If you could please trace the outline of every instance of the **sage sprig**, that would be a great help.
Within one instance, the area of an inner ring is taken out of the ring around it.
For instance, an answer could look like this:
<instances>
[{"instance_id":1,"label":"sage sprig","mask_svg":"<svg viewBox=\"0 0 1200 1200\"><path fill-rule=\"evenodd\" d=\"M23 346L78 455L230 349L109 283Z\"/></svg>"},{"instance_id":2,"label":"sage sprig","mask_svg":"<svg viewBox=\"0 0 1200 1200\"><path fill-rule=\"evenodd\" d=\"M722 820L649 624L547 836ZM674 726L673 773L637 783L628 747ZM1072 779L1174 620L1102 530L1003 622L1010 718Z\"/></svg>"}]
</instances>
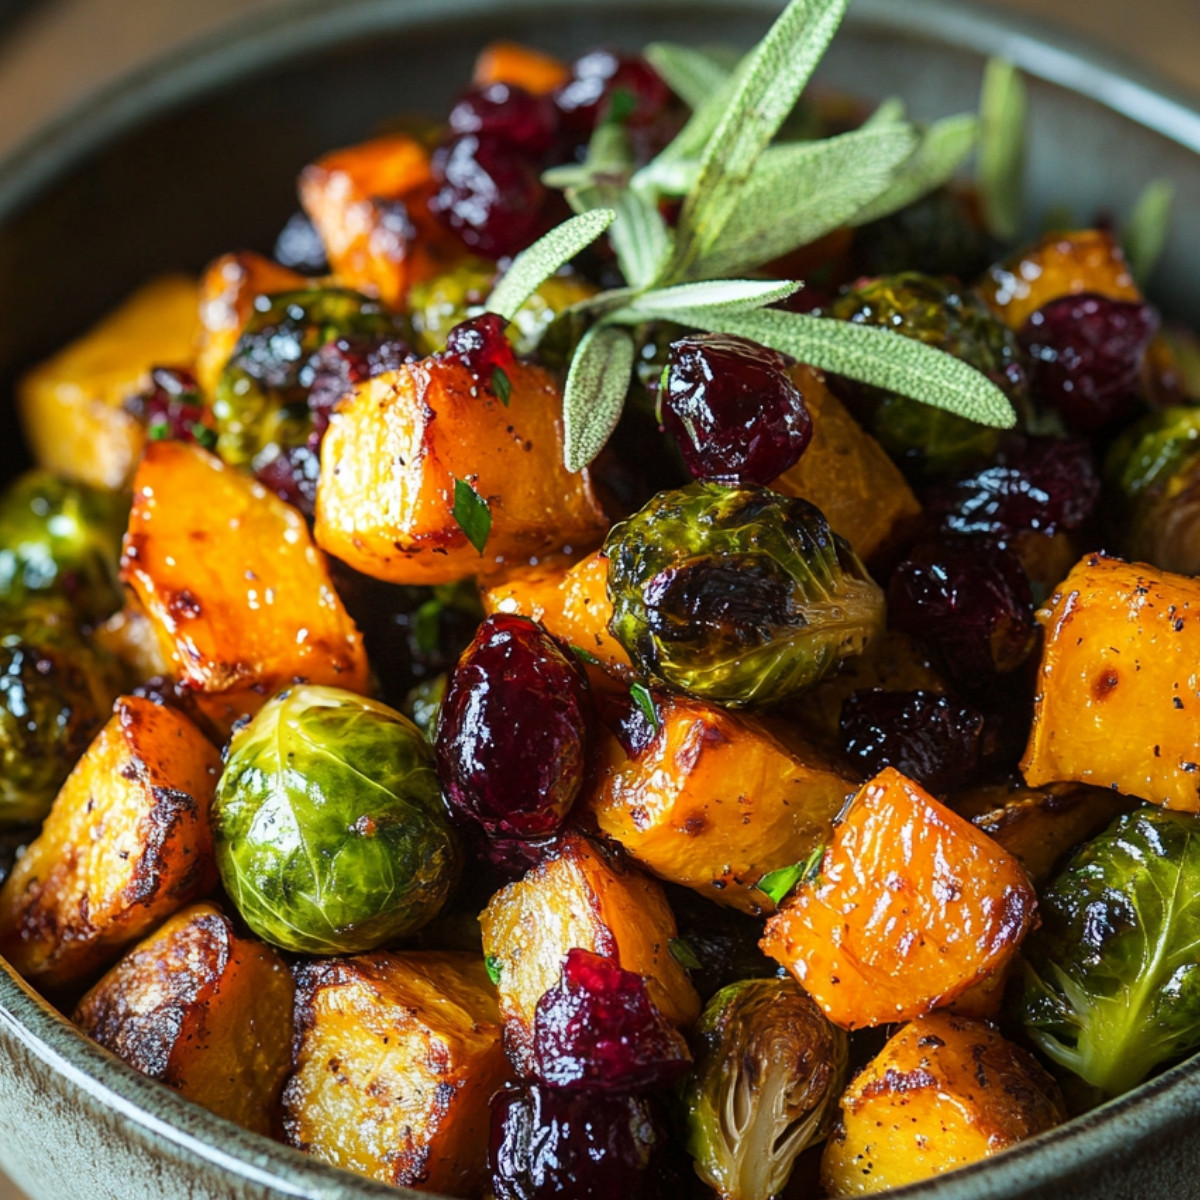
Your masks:
<instances>
[{"instance_id":1,"label":"sage sprig","mask_svg":"<svg viewBox=\"0 0 1200 1200\"><path fill-rule=\"evenodd\" d=\"M986 225L991 233L1003 240L1013 239L1019 231L1023 205L1023 188L1028 101L1024 82L1014 64L1001 59L992 59L986 64L980 102L980 140L976 176Z\"/></svg>"},{"instance_id":2,"label":"sage sprig","mask_svg":"<svg viewBox=\"0 0 1200 1200\"><path fill-rule=\"evenodd\" d=\"M1155 179L1148 183L1138 198L1122 236L1123 245L1130 268L1136 282L1144 287L1165 248L1170 229L1171 214L1175 193L1174 185L1167 179Z\"/></svg>"}]
</instances>

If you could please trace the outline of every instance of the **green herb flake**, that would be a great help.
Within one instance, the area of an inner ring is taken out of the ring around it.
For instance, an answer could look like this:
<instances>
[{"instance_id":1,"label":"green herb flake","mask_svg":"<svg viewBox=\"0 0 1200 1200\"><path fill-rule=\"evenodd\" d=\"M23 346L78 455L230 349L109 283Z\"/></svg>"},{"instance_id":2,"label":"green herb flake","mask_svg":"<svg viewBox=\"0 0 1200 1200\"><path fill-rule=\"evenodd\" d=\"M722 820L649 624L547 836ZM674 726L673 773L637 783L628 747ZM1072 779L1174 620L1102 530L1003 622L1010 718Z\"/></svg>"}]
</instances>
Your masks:
<instances>
[{"instance_id":1,"label":"green herb flake","mask_svg":"<svg viewBox=\"0 0 1200 1200\"><path fill-rule=\"evenodd\" d=\"M509 406L511 394L511 382L506 372L500 366L493 367L491 378L491 388L493 392L505 407Z\"/></svg>"},{"instance_id":2,"label":"green herb flake","mask_svg":"<svg viewBox=\"0 0 1200 1200\"><path fill-rule=\"evenodd\" d=\"M149 440L154 441L166 440L169 436L169 426L166 420L159 419L150 423L147 428L147 436Z\"/></svg>"},{"instance_id":3,"label":"green herb flake","mask_svg":"<svg viewBox=\"0 0 1200 1200\"><path fill-rule=\"evenodd\" d=\"M215 450L217 443L217 435L215 431L200 422L194 422L189 426L189 431L195 443L207 450Z\"/></svg>"},{"instance_id":4,"label":"green herb flake","mask_svg":"<svg viewBox=\"0 0 1200 1200\"><path fill-rule=\"evenodd\" d=\"M455 478L454 501L452 516L476 551L482 556L490 533L491 525L491 513L487 503L468 482Z\"/></svg>"},{"instance_id":5,"label":"green herb flake","mask_svg":"<svg viewBox=\"0 0 1200 1200\"><path fill-rule=\"evenodd\" d=\"M440 628L440 616L444 606L438 599L430 599L421 604L414 613L411 624L411 631L418 650L423 654L430 655L437 652Z\"/></svg>"},{"instance_id":6,"label":"green herb flake","mask_svg":"<svg viewBox=\"0 0 1200 1200\"><path fill-rule=\"evenodd\" d=\"M493 985L499 986L502 970L502 960L492 955L487 955L484 960L487 973Z\"/></svg>"},{"instance_id":7,"label":"green herb flake","mask_svg":"<svg viewBox=\"0 0 1200 1200\"><path fill-rule=\"evenodd\" d=\"M600 665L600 660L593 654L577 644L571 643L570 648L575 655L583 662L590 665Z\"/></svg>"},{"instance_id":8,"label":"green herb flake","mask_svg":"<svg viewBox=\"0 0 1200 1200\"><path fill-rule=\"evenodd\" d=\"M661 724L657 707L652 694L646 686L638 681L630 686L630 696L657 734Z\"/></svg>"},{"instance_id":9,"label":"green herb flake","mask_svg":"<svg viewBox=\"0 0 1200 1200\"><path fill-rule=\"evenodd\" d=\"M689 970L698 970L702 968L702 963L692 946L686 939L679 937L670 938L668 944L669 953L680 965Z\"/></svg>"},{"instance_id":10,"label":"green herb flake","mask_svg":"<svg viewBox=\"0 0 1200 1200\"><path fill-rule=\"evenodd\" d=\"M607 112L604 119L609 123L623 125L632 117L637 108L637 97L630 89L623 87L615 87L611 93Z\"/></svg>"},{"instance_id":11,"label":"green herb flake","mask_svg":"<svg viewBox=\"0 0 1200 1200\"><path fill-rule=\"evenodd\" d=\"M766 874L757 883L757 889L765 894L778 906L797 885L809 882L818 875L826 847L822 844L816 847L807 859L789 866L777 869Z\"/></svg>"}]
</instances>

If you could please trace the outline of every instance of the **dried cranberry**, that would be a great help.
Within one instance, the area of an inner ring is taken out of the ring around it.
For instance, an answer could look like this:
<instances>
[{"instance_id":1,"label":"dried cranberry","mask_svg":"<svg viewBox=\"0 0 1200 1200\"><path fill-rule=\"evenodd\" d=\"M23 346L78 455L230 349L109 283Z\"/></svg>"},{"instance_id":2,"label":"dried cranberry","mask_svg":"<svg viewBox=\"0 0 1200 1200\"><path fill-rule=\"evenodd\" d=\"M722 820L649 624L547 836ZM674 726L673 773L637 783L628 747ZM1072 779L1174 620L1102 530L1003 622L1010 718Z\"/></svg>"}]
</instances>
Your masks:
<instances>
[{"instance_id":1,"label":"dried cranberry","mask_svg":"<svg viewBox=\"0 0 1200 1200\"><path fill-rule=\"evenodd\" d=\"M150 388L129 398L125 403L125 409L141 422L152 440L181 440L201 445L213 450L217 437L209 422L210 418L194 375L189 369L174 367L155 367L150 371Z\"/></svg>"},{"instance_id":2,"label":"dried cranberry","mask_svg":"<svg viewBox=\"0 0 1200 1200\"><path fill-rule=\"evenodd\" d=\"M922 497L926 512L945 534L984 534L1003 539L1028 530L1050 535L1080 528L1091 516L1100 498L1100 477L1089 445L1081 438L1043 438L1014 439L1012 445L1002 448L994 462L927 490Z\"/></svg>"},{"instance_id":3,"label":"dried cranberry","mask_svg":"<svg viewBox=\"0 0 1200 1200\"><path fill-rule=\"evenodd\" d=\"M429 201L430 210L474 252L493 259L514 255L537 239L547 228L551 219L548 192L541 183L538 165L514 152L508 142L475 134L464 134L445 142L434 154L432 168L439 187Z\"/></svg>"},{"instance_id":4,"label":"dried cranberry","mask_svg":"<svg viewBox=\"0 0 1200 1200\"><path fill-rule=\"evenodd\" d=\"M718 334L682 338L672 344L660 401L663 427L675 437L687 467L696 478L734 484L766 486L798 461L812 437L813 423L800 390L790 378L779 355L745 339Z\"/></svg>"},{"instance_id":5,"label":"dried cranberry","mask_svg":"<svg viewBox=\"0 0 1200 1200\"><path fill-rule=\"evenodd\" d=\"M954 678L970 696L987 693L997 676L1013 672L1028 658L1037 636L1030 585L1019 560L1013 552L985 539L960 539L944 544L919 544L893 573L889 584L888 601L889 619L895 627L939 647Z\"/></svg>"},{"instance_id":6,"label":"dried cranberry","mask_svg":"<svg viewBox=\"0 0 1200 1200\"><path fill-rule=\"evenodd\" d=\"M650 999L644 977L623 969L611 959L576 947L569 951L559 983L543 994L536 1007L533 1037L536 1075L547 1086L566 1089L629 1092L668 1086L685 1075L692 1059L684 1038L661 1014Z\"/></svg>"},{"instance_id":7,"label":"dried cranberry","mask_svg":"<svg viewBox=\"0 0 1200 1200\"><path fill-rule=\"evenodd\" d=\"M572 63L572 78L555 92L554 100L568 127L576 136L585 139L602 119L611 116L629 127L647 126L667 107L673 97L670 89L642 57L616 54L601 48L584 55Z\"/></svg>"},{"instance_id":8,"label":"dried cranberry","mask_svg":"<svg viewBox=\"0 0 1200 1200\"><path fill-rule=\"evenodd\" d=\"M276 446L272 457L256 462L254 476L263 486L308 516L314 515L320 463L318 451L310 444L295 446Z\"/></svg>"},{"instance_id":9,"label":"dried cranberry","mask_svg":"<svg viewBox=\"0 0 1200 1200\"><path fill-rule=\"evenodd\" d=\"M324 244L312 221L303 211L297 211L291 216L278 235L273 251L275 260L287 268L309 276L319 276L328 274L330 269Z\"/></svg>"},{"instance_id":10,"label":"dried cranberry","mask_svg":"<svg viewBox=\"0 0 1200 1200\"><path fill-rule=\"evenodd\" d=\"M457 361L469 371L486 387L494 387L494 372L498 369L505 372L515 361L515 355L505 333L507 322L498 314L486 312L451 328L442 357Z\"/></svg>"},{"instance_id":11,"label":"dried cranberry","mask_svg":"<svg viewBox=\"0 0 1200 1200\"><path fill-rule=\"evenodd\" d=\"M560 116L550 96L536 96L518 86L501 83L495 83L482 88L472 88L463 94L450 112L448 125L455 135L474 134L508 143L531 158L540 159L552 150L558 137Z\"/></svg>"},{"instance_id":12,"label":"dried cranberry","mask_svg":"<svg viewBox=\"0 0 1200 1200\"><path fill-rule=\"evenodd\" d=\"M922 690L903 692L876 688L856 691L842 706L840 725L842 750L871 777L890 765L937 794L966 785L979 767L984 717L978 709L942 694Z\"/></svg>"},{"instance_id":13,"label":"dried cranberry","mask_svg":"<svg viewBox=\"0 0 1200 1200\"><path fill-rule=\"evenodd\" d=\"M647 1200L671 1193L663 1191L662 1166L666 1145L665 1125L652 1101L646 1098L598 1093L574 1094L533 1084L501 1091L492 1098L489 1162L495 1200Z\"/></svg>"},{"instance_id":14,"label":"dried cranberry","mask_svg":"<svg viewBox=\"0 0 1200 1200\"><path fill-rule=\"evenodd\" d=\"M581 787L584 775L589 696L585 675L574 655L530 619L505 614L494 614L483 621L475 637L450 675L441 709L435 744L443 786L452 809L494 835L522 839L549 837L559 830Z\"/></svg>"},{"instance_id":15,"label":"dried cranberry","mask_svg":"<svg viewBox=\"0 0 1200 1200\"><path fill-rule=\"evenodd\" d=\"M1137 408L1137 383L1145 353L1161 324L1156 310L1145 304L1112 300L1095 294L1085 293L1055 299L1031 315L1018 335L1030 358L1030 376L1035 397L1058 410L1071 430L1087 433L1131 415Z\"/></svg>"}]
</instances>

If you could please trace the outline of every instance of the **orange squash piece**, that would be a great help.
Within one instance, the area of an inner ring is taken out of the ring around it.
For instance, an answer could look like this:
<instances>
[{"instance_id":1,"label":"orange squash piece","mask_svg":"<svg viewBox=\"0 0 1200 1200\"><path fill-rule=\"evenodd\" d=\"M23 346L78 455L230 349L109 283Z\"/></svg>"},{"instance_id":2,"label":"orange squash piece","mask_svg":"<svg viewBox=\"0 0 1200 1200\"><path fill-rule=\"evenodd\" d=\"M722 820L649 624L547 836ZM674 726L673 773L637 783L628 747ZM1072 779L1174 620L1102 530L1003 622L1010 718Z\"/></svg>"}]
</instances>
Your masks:
<instances>
[{"instance_id":1,"label":"orange squash piece","mask_svg":"<svg viewBox=\"0 0 1200 1200\"><path fill-rule=\"evenodd\" d=\"M826 836L831 823L856 785L813 748L802 754L786 747L756 720L683 696L658 700L659 729L649 746L631 758L614 735L602 731L596 750L595 788L587 800L587 809L601 831L625 847L633 858L661 878L694 889L715 902L755 915L774 911L774 902L756 886L765 874L805 861Z\"/></svg>"},{"instance_id":2,"label":"orange squash piece","mask_svg":"<svg viewBox=\"0 0 1200 1200\"><path fill-rule=\"evenodd\" d=\"M369 670L362 639L332 586L324 557L313 545L303 516L254 481L198 447L179 442L151 442L134 480L134 502L124 546L122 573L156 630L164 654L182 688L193 693L205 714L224 732L242 715L255 712L276 689L300 680L366 692Z\"/></svg>"},{"instance_id":3,"label":"orange squash piece","mask_svg":"<svg viewBox=\"0 0 1200 1200\"><path fill-rule=\"evenodd\" d=\"M977 289L994 314L1013 330L1019 330L1033 313L1055 299L1084 292L1095 293L1114 300L1139 301L1142 297L1130 273L1121 247L1111 232L1095 229L1048 233L1037 243L1018 252L1005 261L990 268Z\"/></svg>"},{"instance_id":4,"label":"orange squash piece","mask_svg":"<svg viewBox=\"0 0 1200 1200\"><path fill-rule=\"evenodd\" d=\"M1031 924L1037 899L1021 864L980 830L930 797L921 787L892 768L887 768L858 792L836 825L816 879L802 883L767 927L761 947L790 971L836 1025L851 1029L910 1019L952 1001L976 983L1006 966Z\"/></svg>"},{"instance_id":5,"label":"orange squash piece","mask_svg":"<svg viewBox=\"0 0 1200 1200\"><path fill-rule=\"evenodd\" d=\"M583 948L615 959L622 968L646 976L649 995L664 1016L680 1027L688 1026L699 1016L700 1000L684 968L674 959L669 946L677 931L674 916L658 883L583 836L570 833L551 854L519 880L498 891L480 917L484 951L498 975L498 990L508 1052L520 1072L532 1067L532 1032L537 1001L558 981L569 950Z\"/></svg>"},{"instance_id":6,"label":"orange squash piece","mask_svg":"<svg viewBox=\"0 0 1200 1200\"><path fill-rule=\"evenodd\" d=\"M212 890L218 881L207 815L221 767L219 751L182 714L139 697L122 697L110 719L66 780L38 837L31 843L0 890L0 951L25 978L50 988L84 981L166 917Z\"/></svg>"},{"instance_id":7,"label":"orange squash piece","mask_svg":"<svg viewBox=\"0 0 1200 1200\"><path fill-rule=\"evenodd\" d=\"M140 1071L164 1083L214 1113L261 1134L270 1135L277 1129L280 1093L291 1066L293 979L281 957L261 942L236 934L232 921L213 905L205 902L182 911L125 955L81 1000L72 1019L85 1033Z\"/></svg>"},{"instance_id":8,"label":"orange squash piece","mask_svg":"<svg viewBox=\"0 0 1200 1200\"><path fill-rule=\"evenodd\" d=\"M1066 781L1093 784L1171 808L1200 813L1200 580L1097 554L1083 558L1037 615L1045 632L1031 735L1021 767L1030 786Z\"/></svg>"},{"instance_id":9,"label":"orange squash piece","mask_svg":"<svg viewBox=\"0 0 1200 1200\"><path fill-rule=\"evenodd\" d=\"M456 361L429 358L360 384L334 415L323 442L316 506L316 539L325 550L365 574L393 583L441 583L496 571L569 547L587 548L600 540L608 526L587 472L569 473L562 462L561 395L551 376L539 367L516 363L507 370L511 388L507 407ZM482 557L455 518L456 480L465 482L488 504L491 528Z\"/></svg>"},{"instance_id":10,"label":"orange squash piece","mask_svg":"<svg viewBox=\"0 0 1200 1200\"><path fill-rule=\"evenodd\" d=\"M391 1185L457 1196L478 1196L486 1182L490 1095L512 1074L501 1043L500 1011L482 959L466 953L411 952L402 954L381 953L307 963L298 969L296 1069L284 1092L284 1126L287 1140L323 1161Z\"/></svg>"},{"instance_id":11,"label":"orange squash piece","mask_svg":"<svg viewBox=\"0 0 1200 1200\"><path fill-rule=\"evenodd\" d=\"M198 326L196 282L189 277L170 275L148 282L88 332L30 372L18 383L17 396L19 415L35 461L44 467L101 487L119 490L128 486L145 441L143 424L125 408L125 401L148 385L150 369L159 366L190 366L195 358Z\"/></svg>"},{"instance_id":12,"label":"orange squash piece","mask_svg":"<svg viewBox=\"0 0 1200 1200\"><path fill-rule=\"evenodd\" d=\"M559 59L511 41L496 41L485 47L476 60L472 81L478 88L500 83L517 86L535 95L548 94L565 84L570 78L569 68Z\"/></svg>"},{"instance_id":13,"label":"orange squash piece","mask_svg":"<svg viewBox=\"0 0 1200 1200\"><path fill-rule=\"evenodd\" d=\"M1062 1123L1067 1115L1059 1086L1029 1053L1003 1039L990 1025L946 1014L932 1014L904 1026L854 1079L840 1101L840 1114L826 1146L821 1166L821 1183L826 1195L837 1197L868 1195L923 1180L979 1160Z\"/></svg>"}]
</instances>

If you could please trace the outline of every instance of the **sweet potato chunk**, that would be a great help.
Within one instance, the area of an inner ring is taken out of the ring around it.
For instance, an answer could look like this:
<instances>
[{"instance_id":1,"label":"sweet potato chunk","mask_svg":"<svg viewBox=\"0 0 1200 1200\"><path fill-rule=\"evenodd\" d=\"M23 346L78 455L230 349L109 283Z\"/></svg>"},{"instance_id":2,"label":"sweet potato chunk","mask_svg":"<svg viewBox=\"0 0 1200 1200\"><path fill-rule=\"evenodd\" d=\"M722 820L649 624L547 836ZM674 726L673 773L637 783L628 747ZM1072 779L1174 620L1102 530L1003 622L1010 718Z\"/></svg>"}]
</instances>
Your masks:
<instances>
[{"instance_id":1,"label":"sweet potato chunk","mask_svg":"<svg viewBox=\"0 0 1200 1200\"><path fill-rule=\"evenodd\" d=\"M284 1129L288 1141L324 1161L393 1185L459 1196L476 1196L486 1179L489 1098L511 1072L502 1048L500 1014L484 964L477 956L457 953L416 952L401 954L380 953L307 963L298 969L296 1068L284 1091Z\"/></svg>"},{"instance_id":2,"label":"sweet potato chunk","mask_svg":"<svg viewBox=\"0 0 1200 1200\"><path fill-rule=\"evenodd\" d=\"M81 1000L72 1019L84 1032L137 1069L171 1087L198 1104L253 1131L269 1135L278 1127L280 1093L291 1066L293 982L287 966L271 949L254 939L237 936L231 920L210 903L186 908L126 954Z\"/></svg>"},{"instance_id":3,"label":"sweet potato chunk","mask_svg":"<svg viewBox=\"0 0 1200 1200\"><path fill-rule=\"evenodd\" d=\"M116 489L127 487L145 442L144 426L125 407L125 401L149 383L149 371L155 366L188 366L194 361L197 329L197 285L185 276L164 276L143 286L91 330L26 375L17 388L20 417L35 460L50 469L101 487Z\"/></svg>"},{"instance_id":4,"label":"sweet potato chunk","mask_svg":"<svg viewBox=\"0 0 1200 1200\"><path fill-rule=\"evenodd\" d=\"M473 74L473 83L480 88L497 83L518 86L531 93L538 95L550 93L567 82L571 76L568 67L560 60L521 44L509 41L496 41L485 47L480 53L476 61Z\"/></svg>"},{"instance_id":5,"label":"sweet potato chunk","mask_svg":"<svg viewBox=\"0 0 1200 1200\"><path fill-rule=\"evenodd\" d=\"M672 956L669 943L677 933L674 917L659 885L583 837L570 834L553 855L495 895L481 917L484 951L499 973L498 989L509 1053L521 1071L532 1066L532 1029L536 1005L544 992L557 983L570 948L583 948L615 959L621 967L647 977L649 995L666 1018L684 1027L699 1015L700 1001L684 968Z\"/></svg>"},{"instance_id":6,"label":"sweet potato chunk","mask_svg":"<svg viewBox=\"0 0 1200 1200\"><path fill-rule=\"evenodd\" d=\"M82 981L167 916L210 891L218 882L207 815L220 770L220 755L214 746L181 714L138 697L122 697L117 703L115 713L66 780L42 829L0 890L0 952L27 978L49 988Z\"/></svg>"},{"instance_id":7,"label":"sweet potato chunk","mask_svg":"<svg viewBox=\"0 0 1200 1200\"><path fill-rule=\"evenodd\" d=\"M697 890L714 901L753 914L774 911L774 902L755 885L767 873L805 861L823 839L854 785L815 750L800 754L783 746L760 722L693 699L678 697L658 703L660 727L651 744L631 758L613 734L602 733L597 755L596 785L586 804L600 829L625 847L631 856L660 877Z\"/></svg>"},{"instance_id":8,"label":"sweet potato chunk","mask_svg":"<svg viewBox=\"0 0 1200 1200\"><path fill-rule=\"evenodd\" d=\"M368 682L368 666L362 640L332 586L324 557L314 548L302 515L259 485L196 446L167 441L151 443L136 475L134 503L125 543L123 575L156 628L162 649L182 687L194 693L203 711L223 731L242 714L255 712L275 690L300 679L364 692Z\"/></svg>"},{"instance_id":9,"label":"sweet potato chunk","mask_svg":"<svg viewBox=\"0 0 1200 1200\"><path fill-rule=\"evenodd\" d=\"M454 360L428 358L366 382L336 411L322 445L316 524L317 544L359 571L395 584L447 582L521 563L568 546L586 547L599 541L607 526L587 472L569 473L562 462L561 396L550 375L538 367L516 364L507 370L511 387L507 406ZM456 480L465 481L489 505L491 525L483 557L474 547L454 516Z\"/></svg>"},{"instance_id":10,"label":"sweet potato chunk","mask_svg":"<svg viewBox=\"0 0 1200 1200\"><path fill-rule=\"evenodd\" d=\"M1021 768L1030 786L1063 781L1089 783L1172 808L1200 813L1200 581L1101 555L1091 555L1080 561L1037 616L1045 631L1031 736Z\"/></svg>"},{"instance_id":11,"label":"sweet potato chunk","mask_svg":"<svg viewBox=\"0 0 1200 1200\"><path fill-rule=\"evenodd\" d=\"M863 1196L929 1178L994 1154L1063 1122L1067 1115L1057 1083L1029 1054L1008 1042L987 1024L946 1014L934 1014L905 1025L854 1080L842 1098L840 1115L824 1151L820 1180L828 1196Z\"/></svg>"},{"instance_id":12,"label":"sweet potato chunk","mask_svg":"<svg viewBox=\"0 0 1200 1200\"><path fill-rule=\"evenodd\" d=\"M1095 293L1114 300L1139 302L1141 295L1131 276L1120 245L1109 231L1087 229L1082 231L1048 233L1037 243L1020 251L1005 261L990 268L978 288L983 298L998 318L1014 330L1019 330L1033 313L1055 299L1084 292Z\"/></svg>"},{"instance_id":13,"label":"sweet potato chunk","mask_svg":"<svg viewBox=\"0 0 1200 1200\"><path fill-rule=\"evenodd\" d=\"M437 222L426 205L434 186L428 149L415 139L403 134L381 137L353 147L332 152L306 167L298 180L301 203L321 237L330 263L340 284L380 297L387 306L401 307L412 284L441 272L466 253L460 241Z\"/></svg>"},{"instance_id":14,"label":"sweet potato chunk","mask_svg":"<svg viewBox=\"0 0 1200 1200\"><path fill-rule=\"evenodd\" d=\"M822 374L807 366L796 366L791 373L805 399L814 423L813 439L799 461L770 485L776 491L808 500L823 512L833 530L847 539L861 559L868 560L895 547L921 513L920 505L898 468L874 438L864 431L827 387Z\"/></svg>"},{"instance_id":15,"label":"sweet potato chunk","mask_svg":"<svg viewBox=\"0 0 1200 1200\"><path fill-rule=\"evenodd\" d=\"M850 1029L910 1019L954 1000L978 981L1003 968L1030 927L1035 909L1035 894L1021 865L985 834L935 800L895 769L887 768L859 791L834 829L817 877L800 885L768 926L761 948L791 971L834 1023Z\"/></svg>"}]
</instances>

